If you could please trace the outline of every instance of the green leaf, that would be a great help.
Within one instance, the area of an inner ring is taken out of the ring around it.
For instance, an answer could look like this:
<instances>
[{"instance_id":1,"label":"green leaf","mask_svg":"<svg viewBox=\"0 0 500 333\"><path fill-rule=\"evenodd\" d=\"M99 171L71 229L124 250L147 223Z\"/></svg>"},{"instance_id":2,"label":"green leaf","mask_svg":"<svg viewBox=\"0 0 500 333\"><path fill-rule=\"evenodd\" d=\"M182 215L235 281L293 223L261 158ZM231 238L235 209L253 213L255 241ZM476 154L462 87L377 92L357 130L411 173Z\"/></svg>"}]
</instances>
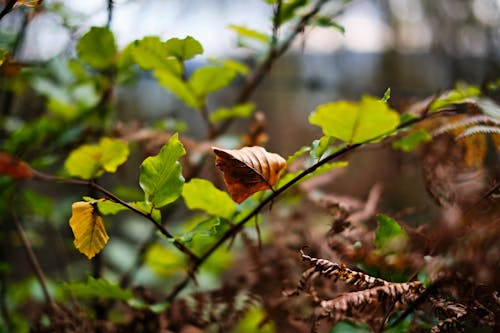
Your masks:
<instances>
[{"instance_id":1,"label":"green leaf","mask_svg":"<svg viewBox=\"0 0 500 333\"><path fill-rule=\"evenodd\" d=\"M110 282L102 278L96 279L90 276L89 276L86 283L82 282L77 282L67 283L63 285L63 289L68 292L77 297L82 298L90 298L111 299L116 300L127 301L132 298L132 292L128 290L123 289L118 285Z\"/></svg>"},{"instance_id":2,"label":"green leaf","mask_svg":"<svg viewBox=\"0 0 500 333\"><path fill-rule=\"evenodd\" d=\"M114 64L117 47L113 33L108 28L102 27L92 27L89 32L82 36L77 45L78 56L87 64L97 69L105 69Z\"/></svg>"},{"instance_id":3,"label":"green leaf","mask_svg":"<svg viewBox=\"0 0 500 333\"><path fill-rule=\"evenodd\" d=\"M65 163L65 168L70 176L77 177L84 179L90 179L97 178L105 172L115 172L119 166L127 160L129 153L128 145L125 141L104 137L95 145L86 144L79 147L71 152Z\"/></svg>"},{"instance_id":4,"label":"green leaf","mask_svg":"<svg viewBox=\"0 0 500 333\"><path fill-rule=\"evenodd\" d=\"M189 106L198 110L201 106L201 104L192 90L189 85L180 78L166 71L156 71L155 74L160 84L168 89L175 95Z\"/></svg>"},{"instance_id":5,"label":"green leaf","mask_svg":"<svg viewBox=\"0 0 500 333\"><path fill-rule=\"evenodd\" d=\"M179 240L185 244L196 253L204 253L206 249L212 245L215 241L221 237L223 233L229 230L230 226L227 220L219 217L210 217L199 222L190 230L179 237Z\"/></svg>"},{"instance_id":6,"label":"green leaf","mask_svg":"<svg viewBox=\"0 0 500 333\"><path fill-rule=\"evenodd\" d=\"M0 66L2 65L5 60L8 53L8 50L0 49Z\"/></svg>"},{"instance_id":7,"label":"green leaf","mask_svg":"<svg viewBox=\"0 0 500 333\"><path fill-rule=\"evenodd\" d=\"M418 147L419 144L423 142L427 142L432 140L432 137L427 131L420 129L405 136L398 140L392 142L392 148L394 149L401 150L407 152L411 151Z\"/></svg>"},{"instance_id":8,"label":"green leaf","mask_svg":"<svg viewBox=\"0 0 500 333\"><path fill-rule=\"evenodd\" d=\"M243 75L247 75L248 74L250 70L248 66L242 62L230 59L226 60L224 60L221 65L226 68L231 69L238 73L239 74Z\"/></svg>"},{"instance_id":9,"label":"green leaf","mask_svg":"<svg viewBox=\"0 0 500 333\"><path fill-rule=\"evenodd\" d=\"M206 211L208 214L223 217L230 220L236 210L236 205L227 193L218 189L209 181L204 179L195 178L184 185L182 195L189 209L200 209Z\"/></svg>"},{"instance_id":10,"label":"green leaf","mask_svg":"<svg viewBox=\"0 0 500 333\"><path fill-rule=\"evenodd\" d=\"M179 140L178 135L174 134L162 148L158 155L149 157L144 160L140 167L140 185L145 193L145 201L152 204L156 208L164 206L176 200L181 195L184 182L184 178L181 172L181 166L178 159L185 154L185 150L182 144Z\"/></svg>"},{"instance_id":11,"label":"green leaf","mask_svg":"<svg viewBox=\"0 0 500 333\"><path fill-rule=\"evenodd\" d=\"M215 66L207 66L196 69L190 78L188 83L195 95L201 98L211 93L228 86L235 77L236 73L234 70L227 68Z\"/></svg>"},{"instance_id":12,"label":"green leaf","mask_svg":"<svg viewBox=\"0 0 500 333\"><path fill-rule=\"evenodd\" d=\"M248 38L256 40L267 44L268 43L270 42L270 38L268 35L246 27L238 25L230 25L229 28L230 29L236 32L240 38Z\"/></svg>"},{"instance_id":13,"label":"green leaf","mask_svg":"<svg viewBox=\"0 0 500 333\"><path fill-rule=\"evenodd\" d=\"M399 115L393 110L388 107L386 103L372 97L364 96L359 103L344 101L333 102L320 105L309 118L310 123L320 126L325 134L339 139L352 144L375 140L383 134L387 134L395 129L399 123Z\"/></svg>"},{"instance_id":14,"label":"green leaf","mask_svg":"<svg viewBox=\"0 0 500 333\"><path fill-rule=\"evenodd\" d=\"M242 104L229 108L220 108L216 110L210 115L210 119L213 123L229 119L236 118L247 118L251 115L255 108L255 104L251 103L244 103L246 104Z\"/></svg>"},{"instance_id":15,"label":"green leaf","mask_svg":"<svg viewBox=\"0 0 500 333\"><path fill-rule=\"evenodd\" d=\"M279 15L279 25L280 25L292 19L296 18L295 14L297 10L304 6L308 4L309 0L291 0L287 2L283 2Z\"/></svg>"},{"instance_id":16,"label":"green leaf","mask_svg":"<svg viewBox=\"0 0 500 333\"><path fill-rule=\"evenodd\" d=\"M341 321L337 323L336 323L332 330L331 329L330 333L369 333L373 331L366 325L361 323L355 323L348 321Z\"/></svg>"},{"instance_id":17,"label":"green leaf","mask_svg":"<svg viewBox=\"0 0 500 333\"><path fill-rule=\"evenodd\" d=\"M316 23L317 25L321 27L331 27L336 29L343 34L345 34L345 27L332 20L330 17L322 16L318 17L317 16Z\"/></svg>"},{"instance_id":18,"label":"green leaf","mask_svg":"<svg viewBox=\"0 0 500 333\"><path fill-rule=\"evenodd\" d=\"M130 46L130 53L140 67L145 70L165 71L177 77L179 77L182 72L182 66L178 59L172 57L166 44L157 37L147 36L140 40L134 41Z\"/></svg>"},{"instance_id":19,"label":"green leaf","mask_svg":"<svg viewBox=\"0 0 500 333\"><path fill-rule=\"evenodd\" d=\"M429 108L430 112L434 112L444 107L455 104L459 104L465 102L469 98L474 98L479 96L481 92L477 86L468 85L463 83L459 83L454 90L452 90L441 96L432 103Z\"/></svg>"},{"instance_id":20,"label":"green leaf","mask_svg":"<svg viewBox=\"0 0 500 333\"><path fill-rule=\"evenodd\" d=\"M203 54L203 49L201 44L197 40L190 36L183 39L175 38L171 38L165 43L166 49L168 53L176 58L181 61L184 61L190 59L199 54Z\"/></svg>"},{"instance_id":21,"label":"green leaf","mask_svg":"<svg viewBox=\"0 0 500 333\"><path fill-rule=\"evenodd\" d=\"M157 242L150 246L145 256L145 261L146 265L150 268L157 274L163 277L171 277L180 274L184 274L186 265L186 258L184 254L172 247L168 247L164 245Z\"/></svg>"},{"instance_id":22,"label":"green leaf","mask_svg":"<svg viewBox=\"0 0 500 333\"><path fill-rule=\"evenodd\" d=\"M379 224L375 234L375 239L374 244L378 250L384 253L397 253L401 252L407 244L408 240L408 236L405 230L402 229L398 222L386 215L382 214L377 214L377 220Z\"/></svg>"},{"instance_id":23,"label":"green leaf","mask_svg":"<svg viewBox=\"0 0 500 333\"><path fill-rule=\"evenodd\" d=\"M153 206L153 204L151 203L146 202L142 201L136 201L138 202L134 202L130 203L133 207L142 211L148 214L157 222L161 222L161 211Z\"/></svg>"},{"instance_id":24,"label":"green leaf","mask_svg":"<svg viewBox=\"0 0 500 333\"><path fill-rule=\"evenodd\" d=\"M260 307L255 307L248 310L241 318L236 326L233 331L235 333L244 333L248 332L265 333L272 333L277 332L276 325L274 321L270 320L269 315Z\"/></svg>"},{"instance_id":25,"label":"green leaf","mask_svg":"<svg viewBox=\"0 0 500 333\"><path fill-rule=\"evenodd\" d=\"M294 162L300 157L311 150L311 147L304 146L302 147L287 158L286 165L290 165Z\"/></svg>"},{"instance_id":26,"label":"green leaf","mask_svg":"<svg viewBox=\"0 0 500 333\"><path fill-rule=\"evenodd\" d=\"M386 102L390 99L391 95L391 89L389 86L384 93L383 97L382 97L381 101Z\"/></svg>"},{"instance_id":27,"label":"green leaf","mask_svg":"<svg viewBox=\"0 0 500 333\"><path fill-rule=\"evenodd\" d=\"M325 153L333 142L334 138L330 136L324 136L318 140L314 140L311 147L310 154L312 158L317 159L321 159L321 158Z\"/></svg>"}]
</instances>

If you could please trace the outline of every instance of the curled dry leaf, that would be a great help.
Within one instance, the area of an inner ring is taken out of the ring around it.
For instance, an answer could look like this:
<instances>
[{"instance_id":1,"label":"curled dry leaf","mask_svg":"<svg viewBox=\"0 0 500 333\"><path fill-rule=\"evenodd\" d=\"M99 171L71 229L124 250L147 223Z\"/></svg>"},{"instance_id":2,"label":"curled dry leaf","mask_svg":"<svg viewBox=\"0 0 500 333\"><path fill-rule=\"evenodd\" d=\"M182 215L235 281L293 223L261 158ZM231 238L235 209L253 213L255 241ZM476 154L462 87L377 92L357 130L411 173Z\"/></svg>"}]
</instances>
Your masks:
<instances>
[{"instance_id":1,"label":"curled dry leaf","mask_svg":"<svg viewBox=\"0 0 500 333\"><path fill-rule=\"evenodd\" d=\"M33 177L33 173L30 167L25 162L17 160L8 153L0 152L0 175L6 175L16 179L25 179Z\"/></svg>"},{"instance_id":2,"label":"curled dry leaf","mask_svg":"<svg viewBox=\"0 0 500 333\"><path fill-rule=\"evenodd\" d=\"M211 147L216 155L216 166L223 172L224 180L233 200L239 204L254 193L260 191L270 189L274 186L279 178L280 171L286 167L286 160L277 154L268 152L262 147L255 146L253 147L246 147L236 150L228 150Z\"/></svg>"}]
</instances>

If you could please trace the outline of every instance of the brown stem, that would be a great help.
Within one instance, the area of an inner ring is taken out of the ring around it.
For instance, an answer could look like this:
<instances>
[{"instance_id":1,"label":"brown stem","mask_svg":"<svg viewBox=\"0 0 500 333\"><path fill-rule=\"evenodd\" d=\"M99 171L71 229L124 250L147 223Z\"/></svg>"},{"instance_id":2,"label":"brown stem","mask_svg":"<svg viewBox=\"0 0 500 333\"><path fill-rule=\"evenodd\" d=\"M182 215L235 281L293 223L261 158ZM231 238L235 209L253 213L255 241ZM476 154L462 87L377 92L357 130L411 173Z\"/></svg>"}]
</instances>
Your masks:
<instances>
[{"instance_id":1,"label":"brown stem","mask_svg":"<svg viewBox=\"0 0 500 333\"><path fill-rule=\"evenodd\" d=\"M17 1L18 0L9 0L3 9L0 13L0 20L11 11Z\"/></svg>"},{"instance_id":2,"label":"brown stem","mask_svg":"<svg viewBox=\"0 0 500 333\"><path fill-rule=\"evenodd\" d=\"M92 181L75 179L71 179L61 178L46 174L36 170L33 170L33 178L39 180L72 185L85 186L93 188L102 193L107 197L117 203L142 216L151 222L166 238L173 239L172 243L182 252L186 254L190 258L191 262L196 263L200 260L196 254L195 254L183 244L174 238L174 236L163 226L154 219L151 214L145 212L133 206L119 198L108 190Z\"/></svg>"},{"instance_id":3,"label":"brown stem","mask_svg":"<svg viewBox=\"0 0 500 333\"><path fill-rule=\"evenodd\" d=\"M56 304L49 293L45 277L38 260L29 242L18 218L15 213L12 213L12 217L19 238L23 247L26 252L29 262L39 282L46 301L52 310L56 310Z\"/></svg>"},{"instance_id":4,"label":"brown stem","mask_svg":"<svg viewBox=\"0 0 500 333\"><path fill-rule=\"evenodd\" d=\"M328 0L319 0L309 13L303 16L286 39L280 44L277 43L277 36L279 24L279 12L280 6L278 5L275 11L273 21L273 32L270 49L266 57L263 62L259 64L257 68L248 77L245 83L241 88L235 100L234 104L240 104L247 101L264 78L271 69L276 60L284 54L289 48L295 39L305 28ZM233 119L229 119L222 124L216 133L220 134L226 132L232 123Z\"/></svg>"}]
</instances>

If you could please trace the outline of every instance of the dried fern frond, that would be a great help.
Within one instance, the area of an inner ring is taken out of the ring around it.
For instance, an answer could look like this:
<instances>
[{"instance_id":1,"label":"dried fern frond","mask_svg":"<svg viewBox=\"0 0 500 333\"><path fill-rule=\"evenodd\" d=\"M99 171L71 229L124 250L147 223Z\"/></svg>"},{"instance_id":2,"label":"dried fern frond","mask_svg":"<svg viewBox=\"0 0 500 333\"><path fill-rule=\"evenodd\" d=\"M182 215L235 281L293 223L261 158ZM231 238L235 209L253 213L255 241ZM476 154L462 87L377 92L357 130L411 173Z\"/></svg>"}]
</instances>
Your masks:
<instances>
[{"instance_id":1,"label":"dried fern frond","mask_svg":"<svg viewBox=\"0 0 500 333\"><path fill-rule=\"evenodd\" d=\"M431 137L436 137L440 135L462 129L463 128L467 128L474 125L490 125L494 127L496 126L500 126L500 120L484 115L475 115L477 116L466 117L448 124L441 126L435 130L431 132Z\"/></svg>"},{"instance_id":2,"label":"dried fern frond","mask_svg":"<svg viewBox=\"0 0 500 333\"><path fill-rule=\"evenodd\" d=\"M239 290L230 297L219 295L216 293L197 293L185 297L172 304L169 310L170 316L172 319L172 324L176 329L178 325L190 324L202 328L215 324L222 329L227 329L252 308L257 307L262 303L259 296L246 290Z\"/></svg>"},{"instance_id":3,"label":"dried fern frond","mask_svg":"<svg viewBox=\"0 0 500 333\"><path fill-rule=\"evenodd\" d=\"M420 296L424 289L422 285L419 281L404 283L392 283L388 282L384 285L370 288L365 290L343 294L330 300L325 300L320 303L321 310L317 319L328 318L338 321L348 318L366 321L368 313L371 317L367 319L381 321L387 313L395 311L414 301Z\"/></svg>"},{"instance_id":4,"label":"dried fern frond","mask_svg":"<svg viewBox=\"0 0 500 333\"><path fill-rule=\"evenodd\" d=\"M325 259L316 258L306 255L301 251L302 260L309 262L315 266L303 272L298 288L301 290L300 288L306 285L307 281L314 275L315 271L320 275L333 280L335 283L338 279L349 285L355 286L364 289L371 288L377 286L382 286L390 283L382 279L373 277L364 273L352 270L346 267L345 265L336 263Z\"/></svg>"},{"instance_id":5,"label":"dried fern frond","mask_svg":"<svg viewBox=\"0 0 500 333\"><path fill-rule=\"evenodd\" d=\"M442 298L434 297L429 297L432 304L433 310L439 317L444 317L445 319L441 321L431 329L431 333L454 332L462 327L462 322L464 318L468 313L467 309L464 305L447 300Z\"/></svg>"},{"instance_id":6,"label":"dried fern frond","mask_svg":"<svg viewBox=\"0 0 500 333\"><path fill-rule=\"evenodd\" d=\"M482 134L495 134L500 135L500 120L499 123L498 127L493 126L479 125L473 126L466 129L459 135L456 138L457 140L465 138L473 135Z\"/></svg>"}]
</instances>

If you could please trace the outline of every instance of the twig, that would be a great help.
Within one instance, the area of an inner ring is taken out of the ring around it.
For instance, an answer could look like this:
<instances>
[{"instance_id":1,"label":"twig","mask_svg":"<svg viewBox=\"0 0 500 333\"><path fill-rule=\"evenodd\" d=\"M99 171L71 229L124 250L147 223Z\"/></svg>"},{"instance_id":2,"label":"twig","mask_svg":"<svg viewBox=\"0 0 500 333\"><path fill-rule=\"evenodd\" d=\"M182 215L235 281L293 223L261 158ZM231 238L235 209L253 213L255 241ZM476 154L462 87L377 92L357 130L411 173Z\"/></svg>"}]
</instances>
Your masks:
<instances>
[{"instance_id":1,"label":"twig","mask_svg":"<svg viewBox=\"0 0 500 333\"><path fill-rule=\"evenodd\" d=\"M252 73L247 79L245 83L241 88L235 100L234 104L240 104L247 101L264 78L271 69L276 60L280 57L287 51L299 33L300 34L309 23L312 18L319 12L322 7L328 0L319 0L309 13L303 16L294 28L291 34L279 45L277 44L277 36L279 24L280 1L274 13L273 22L273 31L270 48L266 57ZM223 123L215 133L219 134L226 132L234 119L229 119Z\"/></svg>"},{"instance_id":2,"label":"twig","mask_svg":"<svg viewBox=\"0 0 500 333\"><path fill-rule=\"evenodd\" d=\"M18 0L9 0L9 2L8 2L0 13L0 20L11 11L17 1Z\"/></svg>"},{"instance_id":3,"label":"twig","mask_svg":"<svg viewBox=\"0 0 500 333\"><path fill-rule=\"evenodd\" d=\"M189 257L192 263L196 263L201 259L182 243L175 239L173 235L163 226L154 219L151 214L145 212L133 206L119 198L108 190L93 181L86 180L72 179L61 178L46 174L36 170L33 170L34 179L44 181L66 184L91 187L100 192L113 201L144 217L148 220L166 237L173 240L172 242L178 249Z\"/></svg>"},{"instance_id":4,"label":"twig","mask_svg":"<svg viewBox=\"0 0 500 333\"><path fill-rule=\"evenodd\" d=\"M12 219L16 228L16 231L23 247L26 252L29 262L39 282L46 301L50 307L53 312L56 308L56 304L49 293L45 277L38 260L36 256L33 251L19 220L16 214L12 211Z\"/></svg>"},{"instance_id":5,"label":"twig","mask_svg":"<svg viewBox=\"0 0 500 333\"><path fill-rule=\"evenodd\" d=\"M108 0L107 3L107 21L106 26L109 28L111 25L113 14L114 4L114 0Z\"/></svg>"}]
</instances>

